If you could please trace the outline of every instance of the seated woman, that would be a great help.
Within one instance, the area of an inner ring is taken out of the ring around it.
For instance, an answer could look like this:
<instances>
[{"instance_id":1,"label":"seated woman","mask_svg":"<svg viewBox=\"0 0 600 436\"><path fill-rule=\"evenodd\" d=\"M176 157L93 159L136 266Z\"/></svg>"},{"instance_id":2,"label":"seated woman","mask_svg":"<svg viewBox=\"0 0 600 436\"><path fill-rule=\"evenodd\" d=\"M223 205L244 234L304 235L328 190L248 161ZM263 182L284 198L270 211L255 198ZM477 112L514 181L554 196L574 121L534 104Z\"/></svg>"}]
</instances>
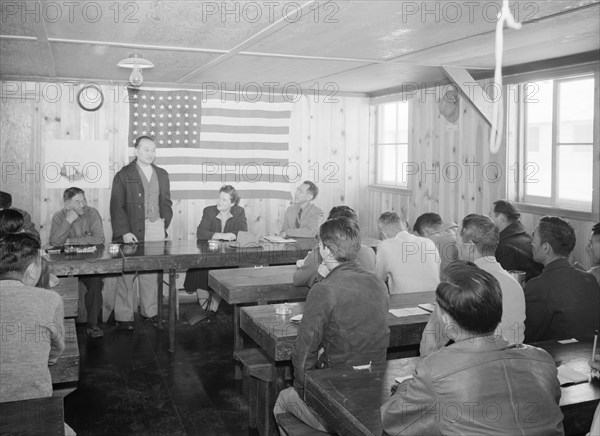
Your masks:
<instances>
[{"instance_id":1,"label":"seated woman","mask_svg":"<svg viewBox=\"0 0 600 436\"><path fill-rule=\"evenodd\" d=\"M197 229L197 237L198 241L216 239L230 241L234 241L237 237L238 231L247 231L248 227L244 209L239 206L240 196L232 185L224 185L219 191L219 196L217 200L217 204L213 206L209 206L204 209L202 219ZM208 269L191 269L187 271L184 286L185 290L189 293L192 293L199 289L207 291L208 287ZM216 311L218 306L219 300L213 297L211 304L209 306L211 310Z\"/></svg>"}]
</instances>

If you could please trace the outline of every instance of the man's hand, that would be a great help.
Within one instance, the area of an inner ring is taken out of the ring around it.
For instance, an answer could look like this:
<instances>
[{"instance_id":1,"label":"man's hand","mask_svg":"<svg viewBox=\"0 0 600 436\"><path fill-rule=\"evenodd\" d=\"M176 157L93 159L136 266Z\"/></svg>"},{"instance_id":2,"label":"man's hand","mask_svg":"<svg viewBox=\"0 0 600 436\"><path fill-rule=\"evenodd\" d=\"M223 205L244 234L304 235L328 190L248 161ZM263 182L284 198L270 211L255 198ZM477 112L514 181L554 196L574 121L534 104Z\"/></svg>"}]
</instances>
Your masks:
<instances>
[{"instance_id":1,"label":"man's hand","mask_svg":"<svg viewBox=\"0 0 600 436\"><path fill-rule=\"evenodd\" d=\"M66 219L69 224L71 224L80 216L72 209L68 209L66 212Z\"/></svg>"},{"instance_id":2,"label":"man's hand","mask_svg":"<svg viewBox=\"0 0 600 436\"><path fill-rule=\"evenodd\" d=\"M282 231L280 234L281 237L285 238L289 238L288 233L287 235L287 231Z\"/></svg>"},{"instance_id":3,"label":"man's hand","mask_svg":"<svg viewBox=\"0 0 600 436\"><path fill-rule=\"evenodd\" d=\"M123 235L123 239L124 243L129 244L134 243L138 243L138 240L134 234L130 232L130 233L125 234Z\"/></svg>"}]
</instances>

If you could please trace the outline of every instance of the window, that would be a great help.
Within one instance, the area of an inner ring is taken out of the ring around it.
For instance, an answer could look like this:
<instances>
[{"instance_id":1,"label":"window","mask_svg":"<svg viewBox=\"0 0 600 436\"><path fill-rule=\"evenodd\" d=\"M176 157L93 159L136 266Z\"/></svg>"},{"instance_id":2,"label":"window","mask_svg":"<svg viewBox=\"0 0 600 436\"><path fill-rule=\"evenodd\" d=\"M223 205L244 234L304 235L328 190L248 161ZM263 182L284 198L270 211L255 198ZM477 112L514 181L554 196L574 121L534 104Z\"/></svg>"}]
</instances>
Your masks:
<instances>
[{"instance_id":1,"label":"window","mask_svg":"<svg viewBox=\"0 0 600 436\"><path fill-rule=\"evenodd\" d=\"M567 209L592 212L594 169L594 147L595 73L590 71L558 77L552 77L515 84L509 91L509 95L514 94L520 98L509 100L509 119L515 120L509 123L509 155L515 155L520 162L519 168L523 171L522 177L517 181L517 200L525 203ZM511 153L511 147L517 147L516 153ZM517 114L511 117L511 110ZM515 138L511 144L510 138Z\"/></svg>"},{"instance_id":2,"label":"window","mask_svg":"<svg viewBox=\"0 0 600 436\"><path fill-rule=\"evenodd\" d=\"M408 188L408 182L406 174L409 152L408 141L409 131L408 126L409 101L395 101L375 104L374 142L375 184L380 185L401 188Z\"/></svg>"}]
</instances>

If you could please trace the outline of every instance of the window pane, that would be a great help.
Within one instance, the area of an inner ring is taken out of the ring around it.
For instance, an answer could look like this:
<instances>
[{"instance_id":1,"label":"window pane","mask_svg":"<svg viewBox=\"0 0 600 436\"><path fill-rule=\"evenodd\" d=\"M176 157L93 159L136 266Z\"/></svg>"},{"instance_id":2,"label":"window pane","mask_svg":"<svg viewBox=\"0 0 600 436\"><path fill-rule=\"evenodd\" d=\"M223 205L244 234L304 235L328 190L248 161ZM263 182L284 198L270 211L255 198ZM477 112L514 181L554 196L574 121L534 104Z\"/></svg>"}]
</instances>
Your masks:
<instances>
[{"instance_id":1,"label":"window pane","mask_svg":"<svg viewBox=\"0 0 600 436\"><path fill-rule=\"evenodd\" d=\"M408 144L399 144L397 147L397 180L396 185L403 187L407 187L407 177L406 175L408 159Z\"/></svg>"},{"instance_id":2,"label":"window pane","mask_svg":"<svg viewBox=\"0 0 600 436\"><path fill-rule=\"evenodd\" d=\"M396 133L397 125L397 103L387 103L379 106L380 123L378 143L393 143L397 142L397 137Z\"/></svg>"},{"instance_id":3,"label":"window pane","mask_svg":"<svg viewBox=\"0 0 600 436\"><path fill-rule=\"evenodd\" d=\"M552 192L552 129L553 81L541 81L526 84L526 101L525 105L526 115L526 137L525 160L523 167L525 171L524 189L526 195L545 197L550 197Z\"/></svg>"},{"instance_id":4,"label":"window pane","mask_svg":"<svg viewBox=\"0 0 600 436\"><path fill-rule=\"evenodd\" d=\"M377 179L377 183L388 185L395 185L396 181L396 145L379 145L377 157L378 164Z\"/></svg>"},{"instance_id":5,"label":"window pane","mask_svg":"<svg viewBox=\"0 0 600 436\"><path fill-rule=\"evenodd\" d=\"M559 143L593 143L593 137L594 88L594 78L585 78L587 79L565 81L559 84Z\"/></svg>"},{"instance_id":6,"label":"window pane","mask_svg":"<svg viewBox=\"0 0 600 436\"><path fill-rule=\"evenodd\" d=\"M558 149L557 157L558 161L558 200L568 200L586 202L591 204L592 198L593 174L593 145L560 145Z\"/></svg>"},{"instance_id":7,"label":"window pane","mask_svg":"<svg viewBox=\"0 0 600 436\"><path fill-rule=\"evenodd\" d=\"M403 143L408 143L408 102L398 102L398 142Z\"/></svg>"}]
</instances>

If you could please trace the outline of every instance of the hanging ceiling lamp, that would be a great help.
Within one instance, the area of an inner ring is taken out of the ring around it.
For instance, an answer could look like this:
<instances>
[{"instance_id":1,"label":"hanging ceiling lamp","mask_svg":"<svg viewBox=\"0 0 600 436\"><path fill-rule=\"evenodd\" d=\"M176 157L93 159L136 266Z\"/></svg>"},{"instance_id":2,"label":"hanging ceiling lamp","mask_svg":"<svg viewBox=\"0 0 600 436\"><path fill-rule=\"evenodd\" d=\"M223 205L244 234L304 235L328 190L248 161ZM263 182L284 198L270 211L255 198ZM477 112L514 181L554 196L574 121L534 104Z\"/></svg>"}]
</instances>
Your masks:
<instances>
[{"instance_id":1,"label":"hanging ceiling lamp","mask_svg":"<svg viewBox=\"0 0 600 436\"><path fill-rule=\"evenodd\" d=\"M131 85L138 87L143 83L143 76L141 70L145 68L153 68L154 64L150 61L143 58L139 53L134 53L129 55L129 57L120 61L117 65L118 67L127 68L131 68L132 72L129 79Z\"/></svg>"}]
</instances>

